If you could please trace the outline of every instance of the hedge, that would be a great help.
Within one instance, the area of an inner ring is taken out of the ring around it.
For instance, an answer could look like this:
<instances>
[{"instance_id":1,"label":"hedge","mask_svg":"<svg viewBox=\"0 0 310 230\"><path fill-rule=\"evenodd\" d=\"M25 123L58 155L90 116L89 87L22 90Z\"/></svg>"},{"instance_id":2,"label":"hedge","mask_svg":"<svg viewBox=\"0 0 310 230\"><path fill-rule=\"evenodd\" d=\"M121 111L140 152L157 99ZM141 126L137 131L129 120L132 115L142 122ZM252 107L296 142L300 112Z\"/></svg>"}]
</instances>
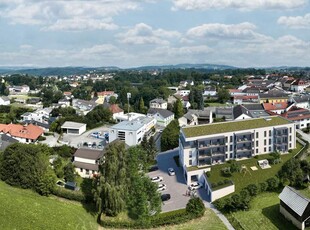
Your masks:
<instances>
[{"instance_id":1,"label":"hedge","mask_svg":"<svg viewBox=\"0 0 310 230\"><path fill-rule=\"evenodd\" d=\"M181 210L177 210L165 213L161 213L155 216L153 216L147 219L139 221L122 221L114 222L116 221L102 220L99 215L98 222L99 224L104 227L115 228L121 228L126 229L131 228L138 229L155 228L160 226L173 225L180 224L196 218L198 217L188 213L187 213L185 209L179 209Z\"/></svg>"},{"instance_id":2,"label":"hedge","mask_svg":"<svg viewBox=\"0 0 310 230\"><path fill-rule=\"evenodd\" d=\"M64 188L58 187L56 187L52 192L53 195L64 198L71 200L80 201L78 202L83 202L85 201L85 197L83 193L80 191L72 191Z\"/></svg>"}]
</instances>

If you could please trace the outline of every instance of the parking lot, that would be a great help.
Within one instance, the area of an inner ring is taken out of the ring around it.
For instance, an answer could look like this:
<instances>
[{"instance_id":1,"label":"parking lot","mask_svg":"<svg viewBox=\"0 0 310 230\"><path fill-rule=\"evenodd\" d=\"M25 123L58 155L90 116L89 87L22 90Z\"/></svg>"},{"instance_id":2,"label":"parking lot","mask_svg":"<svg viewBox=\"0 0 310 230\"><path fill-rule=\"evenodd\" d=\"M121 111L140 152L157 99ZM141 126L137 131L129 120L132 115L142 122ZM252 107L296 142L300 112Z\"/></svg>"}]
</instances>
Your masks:
<instances>
[{"instance_id":1,"label":"parking lot","mask_svg":"<svg viewBox=\"0 0 310 230\"><path fill-rule=\"evenodd\" d=\"M100 132L102 133L107 132L109 131L109 127L105 126L101 126L103 127L100 127L87 131L79 136L77 135L64 134L63 137L62 141L67 144L76 148L82 147L85 148L90 148L83 144L88 143L92 144L91 145L94 143L96 143L96 147L89 147L92 148L101 149L97 147L100 143L103 147L104 146L106 145L106 141L103 139L94 137L90 135L95 132Z\"/></svg>"},{"instance_id":2,"label":"parking lot","mask_svg":"<svg viewBox=\"0 0 310 230\"><path fill-rule=\"evenodd\" d=\"M186 191L188 191L188 186L186 185L184 177L183 177L181 168L177 167L173 157L178 154L178 150L168 151L169 152L160 153L157 157L158 166L159 170L148 173L150 177L160 176L163 177L163 181L158 183L164 183L167 187L166 191L161 191L161 194L171 194L171 199L167 201L163 202L162 208L162 212L166 212L183 208L185 208L187 203L190 198L189 196L186 196ZM171 167L175 170L175 176L169 176L167 169Z\"/></svg>"}]
</instances>

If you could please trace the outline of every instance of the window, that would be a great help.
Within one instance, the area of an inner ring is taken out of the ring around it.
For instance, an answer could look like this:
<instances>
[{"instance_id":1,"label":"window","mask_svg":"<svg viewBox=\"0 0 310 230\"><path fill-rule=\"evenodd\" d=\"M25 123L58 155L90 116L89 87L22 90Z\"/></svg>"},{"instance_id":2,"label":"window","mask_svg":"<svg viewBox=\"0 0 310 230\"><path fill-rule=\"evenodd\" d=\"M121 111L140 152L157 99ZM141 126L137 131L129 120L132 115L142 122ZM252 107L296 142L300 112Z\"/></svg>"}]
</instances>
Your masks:
<instances>
[{"instance_id":1,"label":"window","mask_svg":"<svg viewBox=\"0 0 310 230\"><path fill-rule=\"evenodd\" d=\"M259 133L257 131L256 133L256 138L260 137L259 136Z\"/></svg>"},{"instance_id":2,"label":"window","mask_svg":"<svg viewBox=\"0 0 310 230\"><path fill-rule=\"evenodd\" d=\"M269 145L271 145L272 140L270 138L269 141Z\"/></svg>"},{"instance_id":3,"label":"window","mask_svg":"<svg viewBox=\"0 0 310 230\"><path fill-rule=\"evenodd\" d=\"M86 175L89 175L89 171L90 170L86 169Z\"/></svg>"},{"instance_id":4,"label":"window","mask_svg":"<svg viewBox=\"0 0 310 230\"><path fill-rule=\"evenodd\" d=\"M192 160L189 160L189 165L192 165Z\"/></svg>"},{"instance_id":5,"label":"window","mask_svg":"<svg viewBox=\"0 0 310 230\"><path fill-rule=\"evenodd\" d=\"M289 148L293 147L292 146L291 142L289 145Z\"/></svg>"},{"instance_id":6,"label":"window","mask_svg":"<svg viewBox=\"0 0 310 230\"><path fill-rule=\"evenodd\" d=\"M267 140L265 138L264 143L265 146L267 144Z\"/></svg>"},{"instance_id":7,"label":"window","mask_svg":"<svg viewBox=\"0 0 310 230\"><path fill-rule=\"evenodd\" d=\"M267 150L266 146L264 149L264 152L268 151Z\"/></svg>"},{"instance_id":8,"label":"window","mask_svg":"<svg viewBox=\"0 0 310 230\"><path fill-rule=\"evenodd\" d=\"M258 154L258 149L256 149L256 154Z\"/></svg>"},{"instance_id":9,"label":"window","mask_svg":"<svg viewBox=\"0 0 310 230\"><path fill-rule=\"evenodd\" d=\"M192 158L192 151L189 151L189 158Z\"/></svg>"},{"instance_id":10,"label":"window","mask_svg":"<svg viewBox=\"0 0 310 230\"><path fill-rule=\"evenodd\" d=\"M230 153L230 158L232 158L232 153Z\"/></svg>"},{"instance_id":11,"label":"window","mask_svg":"<svg viewBox=\"0 0 310 230\"><path fill-rule=\"evenodd\" d=\"M256 142L256 146L260 145L258 143L258 139Z\"/></svg>"},{"instance_id":12,"label":"window","mask_svg":"<svg viewBox=\"0 0 310 230\"><path fill-rule=\"evenodd\" d=\"M83 172L83 170L84 169L80 168L80 172Z\"/></svg>"},{"instance_id":13,"label":"window","mask_svg":"<svg viewBox=\"0 0 310 230\"><path fill-rule=\"evenodd\" d=\"M233 145L230 145L230 151L233 151Z\"/></svg>"},{"instance_id":14,"label":"window","mask_svg":"<svg viewBox=\"0 0 310 230\"><path fill-rule=\"evenodd\" d=\"M289 132L291 133L292 132L292 128L290 126Z\"/></svg>"},{"instance_id":15,"label":"window","mask_svg":"<svg viewBox=\"0 0 310 230\"><path fill-rule=\"evenodd\" d=\"M269 136L271 136L271 130L269 130Z\"/></svg>"},{"instance_id":16,"label":"window","mask_svg":"<svg viewBox=\"0 0 310 230\"><path fill-rule=\"evenodd\" d=\"M227 144L228 140L228 137L225 137L225 141Z\"/></svg>"},{"instance_id":17,"label":"window","mask_svg":"<svg viewBox=\"0 0 310 230\"><path fill-rule=\"evenodd\" d=\"M225 156L226 160L228 158L228 154L226 154Z\"/></svg>"},{"instance_id":18,"label":"window","mask_svg":"<svg viewBox=\"0 0 310 230\"><path fill-rule=\"evenodd\" d=\"M269 145L269 152L271 152L271 147Z\"/></svg>"},{"instance_id":19,"label":"window","mask_svg":"<svg viewBox=\"0 0 310 230\"><path fill-rule=\"evenodd\" d=\"M231 135L230 138L230 142L234 141L232 140L233 138Z\"/></svg>"},{"instance_id":20,"label":"window","mask_svg":"<svg viewBox=\"0 0 310 230\"><path fill-rule=\"evenodd\" d=\"M264 131L264 137L268 136L267 135L267 131Z\"/></svg>"},{"instance_id":21,"label":"window","mask_svg":"<svg viewBox=\"0 0 310 230\"><path fill-rule=\"evenodd\" d=\"M289 141L293 140L292 139L292 136L289 136Z\"/></svg>"}]
</instances>

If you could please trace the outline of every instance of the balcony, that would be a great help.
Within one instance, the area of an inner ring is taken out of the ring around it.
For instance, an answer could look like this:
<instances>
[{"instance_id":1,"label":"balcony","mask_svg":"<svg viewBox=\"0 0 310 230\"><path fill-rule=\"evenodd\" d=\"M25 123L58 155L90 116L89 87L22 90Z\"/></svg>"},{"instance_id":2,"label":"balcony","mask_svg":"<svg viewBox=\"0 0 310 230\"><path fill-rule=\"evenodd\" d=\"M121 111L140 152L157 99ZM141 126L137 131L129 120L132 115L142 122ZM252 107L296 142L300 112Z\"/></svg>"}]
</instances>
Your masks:
<instances>
[{"instance_id":1,"label":"balcony","mask_svg":"<svg viewBox=\"0 0 310 230\"><path fill-rule=\"evenodd\" d=\"M221 147L225 146L225 142L211 142L202 144L202 142L200 142L198 148L199 149L205 149L215 147Z\"/></svg>"},{"instance_id":2,"label":"balcony","mask_svg":"<svg viewBox=\"0 0 310 230\"><path fill-rule=\"evenodd\" d=\"M244 148L240 148L236 149L236 152L239 153L243 152L252 151L252 147L242 147Z\"/></svg>"}]
</instances>

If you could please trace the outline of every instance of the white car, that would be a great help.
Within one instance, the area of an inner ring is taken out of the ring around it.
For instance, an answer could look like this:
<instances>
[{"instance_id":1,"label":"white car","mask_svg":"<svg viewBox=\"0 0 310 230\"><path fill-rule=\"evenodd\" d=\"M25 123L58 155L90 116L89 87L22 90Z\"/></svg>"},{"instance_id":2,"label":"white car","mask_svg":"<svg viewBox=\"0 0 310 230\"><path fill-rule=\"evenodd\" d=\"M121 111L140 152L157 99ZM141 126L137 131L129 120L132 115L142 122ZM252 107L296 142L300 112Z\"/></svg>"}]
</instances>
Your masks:
<instances>
[{"instance_id":1,"label":"white car","mask_svg":"<svg viewBox=\"0 0 310 230\"><path fill-rule=\"evenodd\" d=\"M157 176L156 177L152 177L151 180L153 182L159 182L163 181L163 177Z\"/></svg>"},{"instance_id":2,"label":"white car","mask_svg":"<svg viewBox=\"0 0 310 230\"><path fill-rule=\"evenodd\" d=\"M167 188L165 184L158 184L158 188L157 191L163 191L167 189L165 188Z\"/></svg>"},{"instance_id":3,"label":"white car","mask_svg":"<svg viewBox=\"0 0 310 230\"><path fill-rule=\"evenodd\" d=\"M171 176L175 175L175 172L173 168L168 168L168 174Z\"/></svg>"},{"instance_id":4,"label":"white car","mask_svg":"<svg viewBox=\"0 0 310 230\"><path fill-rule=\"evenodd\" d=\"M189 187L189 190L197 190L201 188L202 188L202 184L198 182L196 182L192 183Z\"/></svg>"}]
</instances>

